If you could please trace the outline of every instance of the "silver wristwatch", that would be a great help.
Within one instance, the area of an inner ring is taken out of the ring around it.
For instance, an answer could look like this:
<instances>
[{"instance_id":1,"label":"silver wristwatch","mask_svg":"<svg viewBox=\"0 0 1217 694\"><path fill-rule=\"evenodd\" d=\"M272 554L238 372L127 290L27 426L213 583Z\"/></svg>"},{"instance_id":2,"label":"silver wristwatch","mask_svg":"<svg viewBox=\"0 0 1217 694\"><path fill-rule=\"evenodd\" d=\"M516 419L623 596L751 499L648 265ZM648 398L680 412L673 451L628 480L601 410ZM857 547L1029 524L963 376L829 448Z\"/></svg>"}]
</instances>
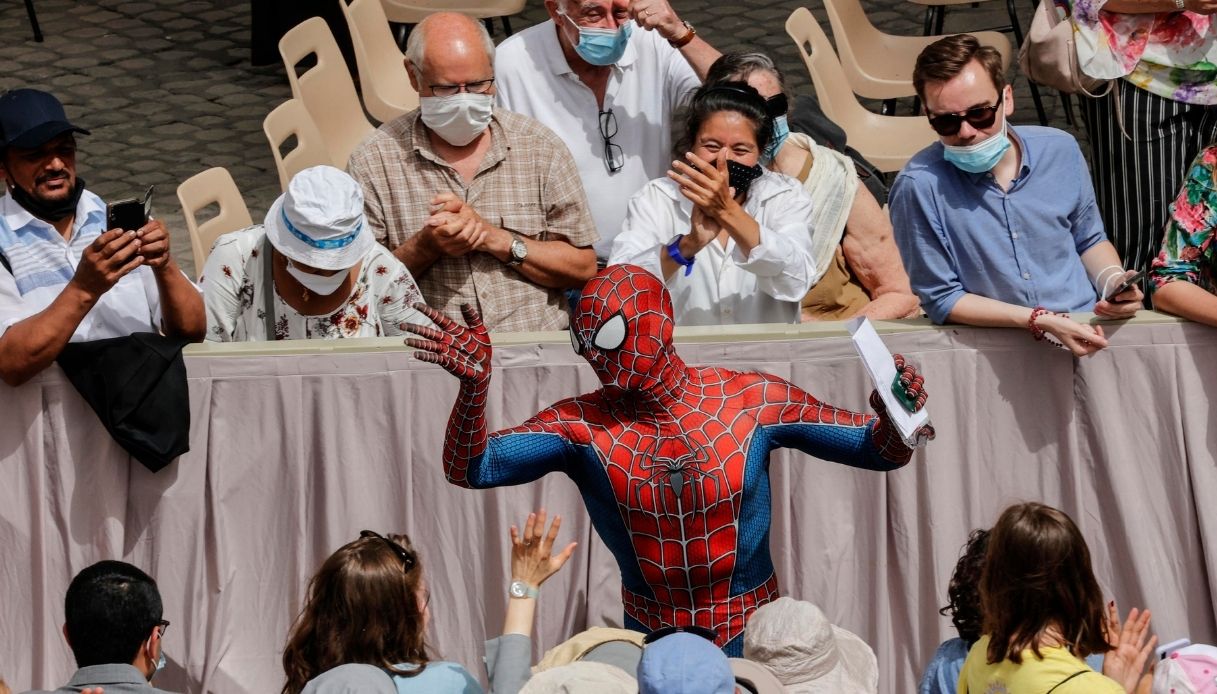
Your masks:
<instances>
[{"instance_id":1,"label":"silver wristwatch","mask_svg":"<svg viewBox=\"0 0 1217 694\"><path fill-rule=\"evenodd\" d=\"M518 237L514 237L510 245L509 254L508 266L520 266L525 260L528 253L528 248L525 242Z\"/></svg>"},{"instance_id":2,"label":"silver wristwatch","mask_svg":"<svg viewBox=\"0 0 1217 694\"><path fill-rule=\"evenodd\" d=\"M514 580L509 585L509 596L512 598L537 598L539 594L539 589L520 580Z\"/></svg>"}]
</instances>

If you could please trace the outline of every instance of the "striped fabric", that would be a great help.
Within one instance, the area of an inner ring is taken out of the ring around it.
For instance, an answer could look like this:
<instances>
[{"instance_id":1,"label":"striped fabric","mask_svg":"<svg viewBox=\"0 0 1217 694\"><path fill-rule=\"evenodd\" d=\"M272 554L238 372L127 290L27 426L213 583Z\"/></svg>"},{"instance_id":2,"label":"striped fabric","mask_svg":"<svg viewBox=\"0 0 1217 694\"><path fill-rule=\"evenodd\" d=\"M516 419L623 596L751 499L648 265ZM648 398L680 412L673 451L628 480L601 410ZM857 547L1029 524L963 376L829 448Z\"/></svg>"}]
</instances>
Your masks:
<instances>
[{"instance_id":1,"label":"striped fabric","mask_svg":"<svg viewBox=\"0 0 1217 694\"><path fill-rule=\"evenodd\" d=\"M1193 105L1164 98L1120 80L1110 96L1098 99L1080 99L1091 146L1091 168L1097 203L1106 229L1126 268L1146 269L1159 250L1170 204L1174 199L1192 161L1199 151L1217 137L1217 106ZM1120 108L1127 139L1121 132L1114 110L1118 100Z\"/></svg>"}]
</instances>

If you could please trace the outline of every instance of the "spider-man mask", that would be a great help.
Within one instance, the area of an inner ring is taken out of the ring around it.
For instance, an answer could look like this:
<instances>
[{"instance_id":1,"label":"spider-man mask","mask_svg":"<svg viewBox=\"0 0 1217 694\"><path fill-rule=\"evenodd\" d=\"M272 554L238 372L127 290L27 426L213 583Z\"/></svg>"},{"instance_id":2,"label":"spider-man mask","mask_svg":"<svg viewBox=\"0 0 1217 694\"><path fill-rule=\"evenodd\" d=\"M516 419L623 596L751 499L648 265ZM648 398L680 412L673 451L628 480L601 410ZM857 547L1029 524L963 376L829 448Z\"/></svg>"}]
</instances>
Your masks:
<instances>
[{"instance_id":1,"label":"spider-man mask","mask_svg":"<svg viewBox=\"0 0 1217 694\"><path fill-rule=\"evenodd\" d=\"M586 283L571 323L572 346L590 363L605 388L636 392L652 391L662 385L671 373L684 367L675 354L672 340L674 325L671 297L664 284L652 274L635 265L614 265L603 270Z\"/></svg>"}]
</instances>

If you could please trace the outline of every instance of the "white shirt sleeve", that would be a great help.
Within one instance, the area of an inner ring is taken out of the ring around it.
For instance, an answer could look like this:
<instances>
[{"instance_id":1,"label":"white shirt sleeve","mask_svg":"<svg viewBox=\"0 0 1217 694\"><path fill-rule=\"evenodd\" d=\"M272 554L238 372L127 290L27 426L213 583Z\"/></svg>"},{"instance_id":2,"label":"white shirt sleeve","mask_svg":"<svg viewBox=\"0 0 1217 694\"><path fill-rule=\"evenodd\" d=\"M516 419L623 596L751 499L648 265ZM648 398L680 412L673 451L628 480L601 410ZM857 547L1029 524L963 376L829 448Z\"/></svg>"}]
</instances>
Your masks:
<instances>
[{"instance_id":1,"label":"white shirt sleeve","mask_svg":"<svg viewBox=\"0 0 1217 694\"><path fill-rule=\"evenodd\" d=\"M676 228L677 203L658 189L653 181L645 186L629 200L626 216L620 233L614 239L608 265L631 264L640 266L664 281L660 254L667 243L676 235L688 230Z\"/></svg>"},{"instance_id":2,"label":"white shirt sleeve","mask_svg":"<svg viewBox=\"0 0 1217 694\"><path fill-rule=\"evenodd\" d=\"M236 330L242 311L240 292L245 279L246 267L235 235L226 235L217 240L205 264L200 283L203 289L207 319L206 340L220 342L237 341ZM251 278L256 283L259 278Z\"/></svg>"},{"instance_id":3,"label":"white shirt sleeve","mask_svg":"<svg viewBox=\"0 0 1217 694\"><path fill-rule=\"evenodd\" d=\"M745 257L737 244L731 256L738 267L757 276L759 289L773 298L783 301L801 301L813 285L815 269L811 251L811 238L812 208L810 198L803 190L792 190L767 199L754 217L760 226L760 243Z\"/></svg>"},{"instance_id":4,"label":"white shirt sleeve","mask_svg":"<svg viewBox=\"0 0 1217 694\"><path fill-rule=\"evenodd\" d=\"M22 300L22 296L16 285L15 279L12 274L0 266L0 337L11 326L30 316L29 309Z\"/></svg>"}]
</instances>

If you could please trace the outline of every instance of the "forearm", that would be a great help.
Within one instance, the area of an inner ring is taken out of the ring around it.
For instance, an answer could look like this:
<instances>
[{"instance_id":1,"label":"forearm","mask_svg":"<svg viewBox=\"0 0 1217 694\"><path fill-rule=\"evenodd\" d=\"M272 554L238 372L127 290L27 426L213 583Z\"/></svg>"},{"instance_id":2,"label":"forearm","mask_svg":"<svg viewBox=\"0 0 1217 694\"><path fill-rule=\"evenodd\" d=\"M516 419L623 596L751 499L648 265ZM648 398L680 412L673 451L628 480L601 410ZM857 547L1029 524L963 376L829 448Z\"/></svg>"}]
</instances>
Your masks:
<instances>
[{"instance_id":1,"label":"forearm","mask_svg":"<svg viewBox=\"0 0 1217 694\"><path fill-rule=\"evenodd\" d=\"M678 247L681 255L686 259L695 258L696 254L705 246L695 232L691 231L681 236ZM683 275L685 267L674 260L671 256L666 245L659 247L660 267L665 281L670 279L678 272Z\"/></svg>"},{"instance_id":2,"label":"forearm","mask_svg":"<svg viewBox=\"0 0 1217 694\"><path fill-rule=\"evenodd\" d=\"M556 289L581 288L597 271L595 251L591 248L577 248L565 241L543 241L523 236L517 236L503 229L496 228L491 230L483 250L506 264L511 258L510 246L515 238L522 239L527 249L527 255L524 262L513 267L525 277L537 285Z\"/></svg>"},{"instance_id":3,"label":"forearm","mask_svg":"<svg viewBox=\"0 0 1217 694\"><path fill-rule=\"evenodd\" d=\"M198 290L182 273L176 262L171 258L161 269L153 270L159 294L164 333L169 336L185 338L197 342L204 338L206 331L206 316L203 298Z\"/></svg>"},{"instance_id":4,"label":"forearm","mask_svg":"<svg viewBox=\"0 0 1217 694\"><path fill-rule=\"evenodd\" d=\"M452 409L446 432L443 457L445 476L449 482L467 488L473 488L471 473L477 474L471 467L486 452L487 428L485 417L486 395L488 389L489 377L485 379L462 379L457 400Z\"/></svg>"},{"instance_id":5,"label":"forearm","mask_svg":"<svg viewBox=\"0 0 1217 694\"><path fill-rule=\"evenodd\" d=\"M514 598L509 599L502 634L518 634L526 636L531 636L536 607L536 599L530 597Z\"/></svg>"},{"instance_id":6,"label":"forearm","mask_svg":"<svg viewBox=\"0 0 1217 694\"><path fill-rule=\"evenodd\" d=\"M856 314L877 320L885 320L907 318L917 313L919 306L918 298L909 291L899 291L893 290L877 295Z\"/></svg>"},{"instance_id":7,"label":"forearm","mask_svg":"<svg viewBox=\"0 0 1217 694\"><path fill-rule=\"evenodd\" d=\"M1123 275L1124 271L1118 252L1110 241L1103 241L1086 250L1081 256L1082 261L1088 277L1097 292L1103 292L1107 289L1116 287L1119 277Z\"/></svg>"},{"instance_id":8,"label":"forearm","mask_svg":"<svg viewBox=\"0 0 1217 694\"><path fill-rule=\"evenodd\" d=\"M1191 320L1217 327L1217 296L1196 285L1181 281L1175 281L1166 284L1157 289L1153 296L1154 308Z\"/></svg>"},{"instance_id":9,"label":"forearm","mask_svg":"<svg viewBox=\"0 0 1217 694\"><path fill-rule=\"evenodd\" d=\"M1104 11L1128 14L1138 14L1172 12L1179 11L1174 0L1109 0L1101 7Z\"/></svg>"},{"instance_id":10,"label":"forearm","mask_svg":"<svg viewBox=\"0 0 1217 694\"><path fill-rule=\"evenodd\" d=\"M692 68L700 80L704 81L710 67L721 55L719 51L711 46L699 36L694 37L691 41L679 50L682 55Z\"/></svg>"},{"instance_id":11,"label":"forearm","mask_svg":"<svg viewBox=\"0 0 1217 694\"><path fill-rule=\"evenodd\" d=\"M10 386L17 386L27 381L52 363L68 343L78 326L98 299L70 282L53 302L44 310L11 326L0 338L0 378Z\"/></svg>"},{"instance_id":12,"label":"forearm","mask_svg":"<svg viewBox=\"0 0 1217 694\"><path fill-rule=\"evenodd\" d=\"M760 242L760 224L737 204L721 216L718 221L736 243L742 254L746 257Z\"/></svg>"},{"instance_id":13,"label":"forearm","mask_svg":"<svg viewBox=\"0 0 1217 694\"><path fill-rule=\"evenodd\" d=\"M948 316L948 322L985 327L998 327L1027 328L1033 309L1006 303L974 294L966 294L957 301Z\"/></svg>"},{"instance_id":14,"label":"forearm","mask_svg":"<svg viewBox=\"0 0 1217 694\"><path fill-rule=\"evenodd\" d=\"M393 255L407 267L413 277L419 278L439 259L441 254L438 248L430 242L425 231L421 230L408 238L400 245L393 249Z\"/></svg>"}]
</instances>

